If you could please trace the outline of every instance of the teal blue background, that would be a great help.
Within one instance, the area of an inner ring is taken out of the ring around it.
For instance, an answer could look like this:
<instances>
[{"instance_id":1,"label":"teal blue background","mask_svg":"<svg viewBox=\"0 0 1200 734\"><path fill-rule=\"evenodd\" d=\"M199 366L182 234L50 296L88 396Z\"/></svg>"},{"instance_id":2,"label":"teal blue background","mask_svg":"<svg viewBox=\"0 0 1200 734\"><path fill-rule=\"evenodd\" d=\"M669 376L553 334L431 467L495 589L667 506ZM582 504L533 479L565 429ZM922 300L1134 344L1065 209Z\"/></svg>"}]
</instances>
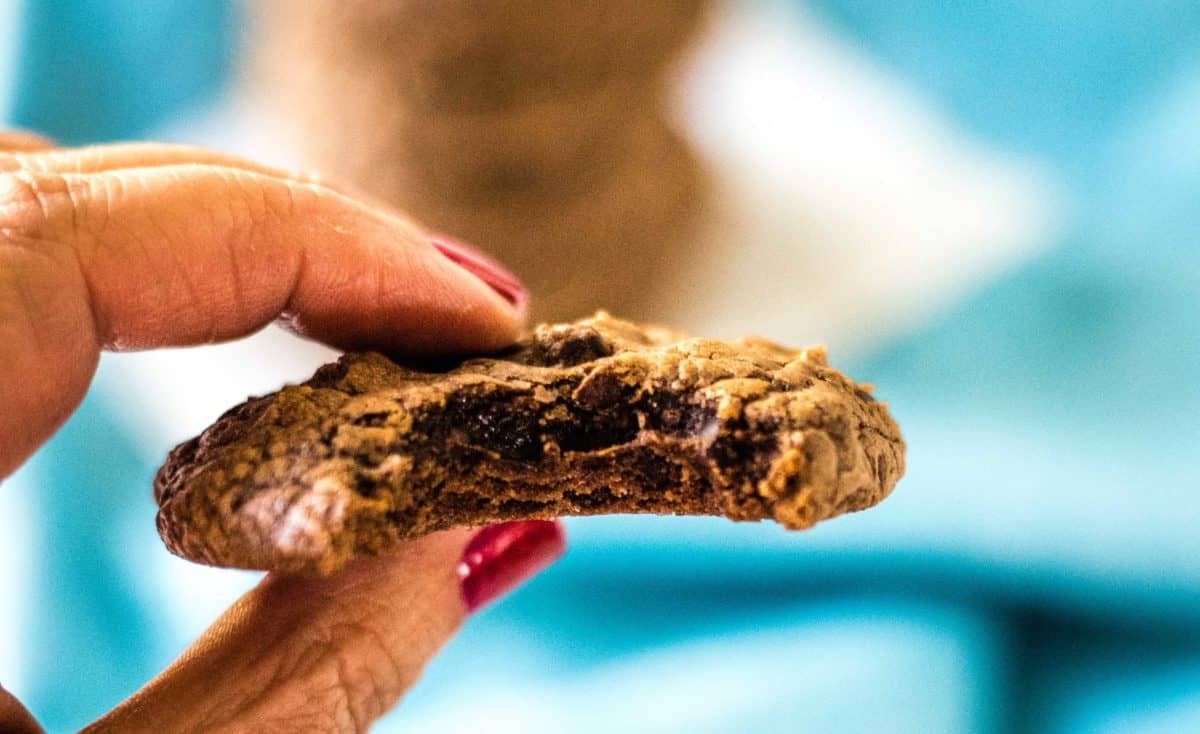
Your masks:
<instances>
[{"instance_id":1,"label":"teal blue background","mask_svg":"<svg viewBox=\"0 0 1200 734\"><path fill-rule=\"evenodd\" d=\"M734 639L747 657L720 650L709 677L762 675L763 700L710 715L708 732L775 732L802 725L832 731L1200 731L1200 349L1200 4L1193 2L862 2L819 0L806 6L871 58L924 90L965 130L992 145L1039 160L1065 184L1066 226L1051 247L904 337L845 367L886 394L910 442L910 473L895 497L877 510L795 538L764 526L733 526L719 521L610 518L571 523L572 552L546 575L476 619L435 664L396 722L451 706L466 679L480 697L526 695L579 731L609 731L620 716L589 684L653 689L674 674L688 681L711 645ZM36 580L27 701L52 731L74 728L125 696L169 660L180 643L161 632L130 576L132 555L158 552L147 487L165 447L140 444L113 413L98 390L27 468L39 512ZM25 4L11 121L73 143L136 137L212 98L228 75L236 12L224 3L74 1ZM107 528L145 527L135 546L116 543ZM971 514L982 503L997 512Z\"/></svg>"}]
</instances>

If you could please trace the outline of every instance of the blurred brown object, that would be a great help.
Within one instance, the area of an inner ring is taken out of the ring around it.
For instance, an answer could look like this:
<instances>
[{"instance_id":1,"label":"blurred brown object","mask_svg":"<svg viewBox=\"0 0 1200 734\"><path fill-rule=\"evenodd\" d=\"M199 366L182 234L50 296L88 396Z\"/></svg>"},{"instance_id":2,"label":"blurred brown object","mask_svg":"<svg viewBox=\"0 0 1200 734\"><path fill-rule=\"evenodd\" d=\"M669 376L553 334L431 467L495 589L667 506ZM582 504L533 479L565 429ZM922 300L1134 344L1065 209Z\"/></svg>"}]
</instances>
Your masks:
<instances>
[{"instance_id":1,"label":"blurred brown object","mask_svg":"<svg viewBox=\"0 0 1200 734\"><path fill-rule=\"evenodd\" d=\"M704 171L685 141L672 129L665 99L674 69L704 19L707 0L573 2L569 0L348 0L259 0L250 55L256 94L266 94L280 117L296 122L306 161L329 176L351 182L372 195L408 211L433 228L491 251L514 269L534 292L534 319L569 319L602 305L634 318L649 318L657 274L682 255L697 222L705 191Z\"/></svg>"}]
</instances>

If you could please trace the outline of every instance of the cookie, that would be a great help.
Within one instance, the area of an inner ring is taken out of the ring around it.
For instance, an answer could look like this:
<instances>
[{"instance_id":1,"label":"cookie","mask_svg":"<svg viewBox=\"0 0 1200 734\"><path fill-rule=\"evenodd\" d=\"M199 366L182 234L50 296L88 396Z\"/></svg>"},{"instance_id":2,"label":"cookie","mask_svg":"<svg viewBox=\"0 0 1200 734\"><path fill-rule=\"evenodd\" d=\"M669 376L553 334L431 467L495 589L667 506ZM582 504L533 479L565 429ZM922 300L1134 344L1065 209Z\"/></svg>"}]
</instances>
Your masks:
<instances>
[{"instance_id":1,"label":"cookie","mask_svg":"<svg viewBox=\"0 0 1200 734\"><path fill-rule=\"evenodd\" d=\"M789 529L801 529L843 513L863 509L885 498L904 471L904 443L884 404L828 365L821 349L793 350L756 338L728 342L684 337L666 329L636 325L601 313L574 323L539 326L530 337L504 353L436 369L401 366L376 353L350 354L318 371L309 381L235 407L199 436L174 448L155 480L159 532L171 552L205 564L289 572L328 573L355 556L379 553L398 541L443 529L511 520L614 513L717 515L736 520L774 520Z\"/></svg>"}]
</instances>

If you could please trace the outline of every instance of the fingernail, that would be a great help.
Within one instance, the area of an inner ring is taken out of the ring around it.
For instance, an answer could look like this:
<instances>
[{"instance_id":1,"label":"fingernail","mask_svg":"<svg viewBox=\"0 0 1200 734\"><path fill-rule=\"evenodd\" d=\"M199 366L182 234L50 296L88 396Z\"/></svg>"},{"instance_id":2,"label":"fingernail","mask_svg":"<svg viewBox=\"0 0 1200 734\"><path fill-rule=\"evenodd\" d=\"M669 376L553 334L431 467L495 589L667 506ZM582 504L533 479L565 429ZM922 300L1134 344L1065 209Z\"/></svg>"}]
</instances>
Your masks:
<instances>
[{"instance_id":1,"label":"fingernail","mask_svg":"<svg viewBox=\"0 0 1200 734\"><path fill-rule=\"evenodd\" d=\"M473 247L445 237L434 237L432 243L436 249L453 262L467 270L480 279L515 307L521 307L529 301L529 294L517 276L499 263Z\"/></svg>"},{"instance_id":2,"label":"fingernail","mask_svg":"<svg viewBox=\"0 0 1200 734\"><path fill-rule=\"evenodd\" d=\"M547 567L564 553L566 547L565 536L559 521L512 521L481 529L471 540L463 553L458 569L462 599L468 610L472 612L513 589Z\"/></svg>"}]
</instances>

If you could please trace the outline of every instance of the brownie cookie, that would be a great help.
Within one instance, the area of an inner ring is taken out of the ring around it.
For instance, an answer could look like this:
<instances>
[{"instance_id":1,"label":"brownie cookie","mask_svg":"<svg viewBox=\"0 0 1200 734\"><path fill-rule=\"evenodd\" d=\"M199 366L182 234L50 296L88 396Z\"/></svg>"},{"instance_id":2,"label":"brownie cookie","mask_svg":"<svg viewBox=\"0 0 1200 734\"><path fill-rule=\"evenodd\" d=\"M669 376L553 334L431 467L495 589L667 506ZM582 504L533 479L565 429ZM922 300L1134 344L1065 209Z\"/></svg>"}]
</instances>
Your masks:
<instances>
[{"instance_id":1,"label":"brownie cookie","mask_svg":"<svg viewBox=\"0 0 1200 734\"><path fill-rule=\"evenodd\" d=\"M826 364L823 349L792 350L755 338L729 342L685 338L668 330L621 321L602 313L574 323L539 326L531 337L502 354L464 361L445 370L425 371L399 365L376 353L352 354L320 369L309 381L234 407L200 436L176 447L155 479L159 532L172 553L212 565L294 572L329 573L356 555L379 553L398 540L448 528L530 518L617 513L720 515L736 520L773 519L792 530L875 504L888 494L903 472L904 443L883 402Z\"/></svg>"}]
</instances>

